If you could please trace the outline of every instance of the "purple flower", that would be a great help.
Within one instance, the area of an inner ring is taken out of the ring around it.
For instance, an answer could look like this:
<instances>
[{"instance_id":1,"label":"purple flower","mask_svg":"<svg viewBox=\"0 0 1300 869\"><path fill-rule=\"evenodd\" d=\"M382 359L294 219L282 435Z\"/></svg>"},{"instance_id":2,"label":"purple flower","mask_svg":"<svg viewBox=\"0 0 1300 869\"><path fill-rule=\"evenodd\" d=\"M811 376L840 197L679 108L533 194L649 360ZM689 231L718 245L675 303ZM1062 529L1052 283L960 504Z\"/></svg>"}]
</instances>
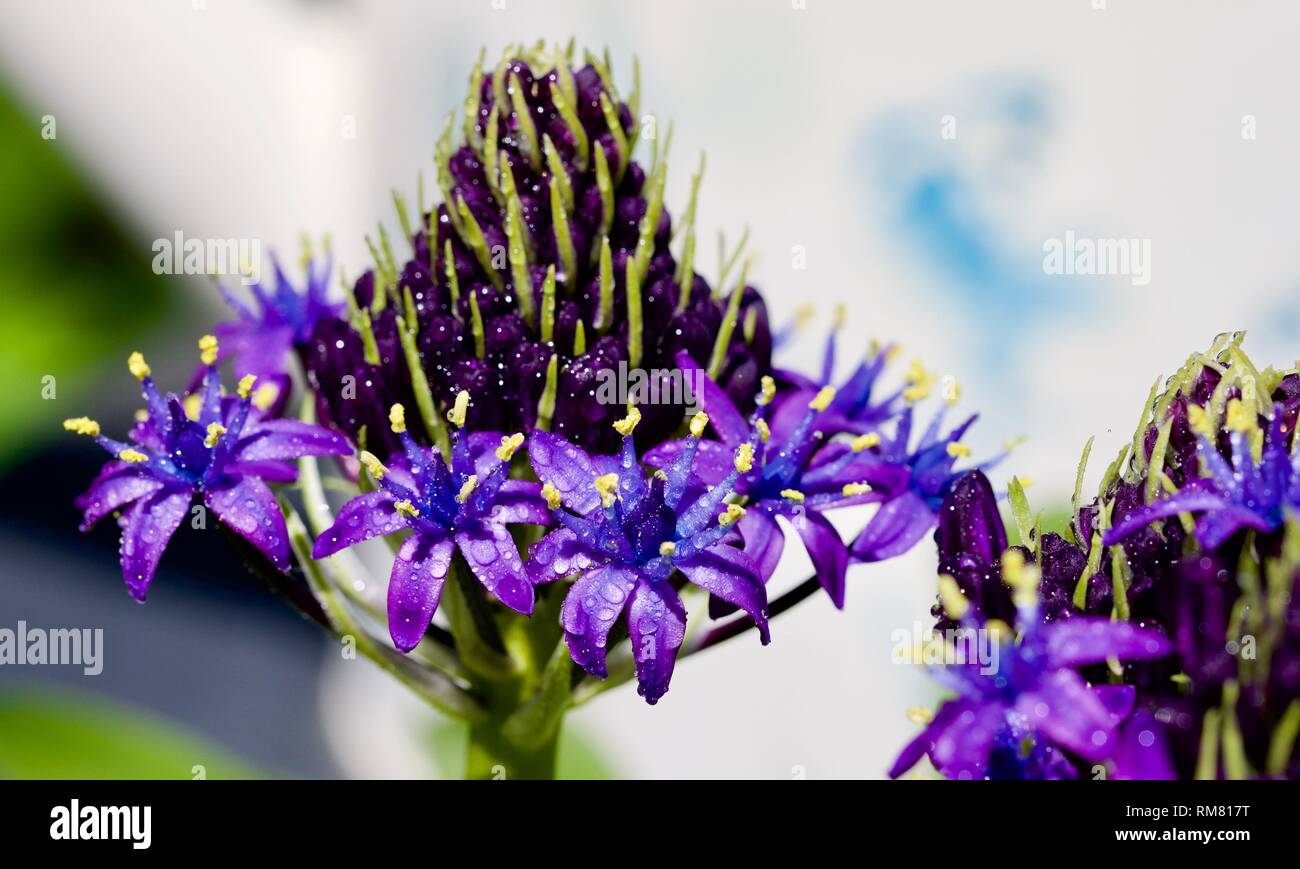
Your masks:
<instances>
[{"instance_id":1,"label":"purple flower","mask_svg":"<svg viewBox=\"0 0 1300 869\"><path fill-rule=\"evenodd\" d=\"M1281 527L1288 509L1300 508L1300 452L1292 455L1289 448L1290 430L1285 423L1284 408L1277 403L1263 439L1259 463L1252 456L1250 434L1255 431L1256 419L1237 398L1228 403L1230 463L1207 438L1204 431L1198 439L1198 454L1210 476L1188 480L1174 495L1134 511L1105 534L1104 544L1113 545L1155 521L1182 513L1202 512L1195 531L1198 543L1206 550L1216 550L1243 527L1269 534Z\"/></svg>"},{"instance_id":2,"label":"purple flower","mask_svg":"<svg viewBox=\"0 0 1300 869\"><path fill-rule=\"evenodd\" d=\"M647 480L637 460L632 434L640 415L635 409L616 426L624 441L620 455L594 457L557 435L536 431L529 442L529 457L560 526L531 548L528 570L537 585L581 573L567 593L562 610L562 625L573 661L594 677L605 678L609 634L623 613L635 660L639 693L652 705L667 691L679 649L685 637L686 614L677 590L681 584L678 574L723 601L744 611L757 624L763 644L769 642L766 592L757 566L748 554L730 545L736 539L734 524L746 511L725 502L752 461L752 450L738 449L731 472L709 489L692 473L697 450L687 449L672 464ZM692 440L699 446L698 434L707 420L697 415Z\"/></svg>"},{"instance_id":3,"label":"purple flower","mask_svg":"<svg viewBox=\"0 0 1300 869\"><path fill-rule=\"evenodd\" d=\"M733 474L733 456L742 446L755 452L752 467L735 480L734 493L745 498L746 512L738 524L747 552L752 553L765 580L775 569L784 549L784 535L776 517L786 518L798 533L814 565L819 582L837 607L843 608L849 552L839 534L823 514L826 510L879 501L883 497L873 486L897 487L905 481L906 473L895 466L860 464L852 447L836 452L834 459L822 461L813 453L823 440L817 425L837 398L835 390L825 386L806 401L800 417L779 429L768 426L767 413L776 393L775 381L766 377L754 412L747 421L725 392L710 379L702 378L702 394L697 397L720 440L702 440L696 435L655 448L644 459L650 467L671 467L687 454L693 454L695 472L706 484L717 485ZM696 364L683 352L676 361L681 370L694 370Z\"/></svg>"},{"instance_id":4,"label":"purple flower","mask_svg":"<svg viewBox=\"0 0 1300 869\"><path fill-rule=\"evenodd\" d=\"M979 620L950 577L941 578L941 597L949 614L971 637L982 631L991 642L989 659L958 664L936 670L936 676L957 695L942 705L924 731L901 752L889 774L897 778L927 754L940 773L949 778L1068 777L1069 769L1056 758L1061 748L1087 761L1100 762L1118 749L1117 729L1133 709L1137 691L1130 685L1091 687L1074 669L1110 660L1156 659L1170 653L1170 644L1158 633L1126 623L1082 616L1047 624L1038 613L1037 571L1018 560L1008 579L1016 589L1018 639L1005 624Z\"/></svg>"},{"instance_id":5,"label":"purple flower","mask_svg":"<svg viewBox=\"0 0 1300 869\"><path fill-rule=\"evenodd\" d=\"M286 277L278 261L274 261L275 279L274 287L258 281L250 287L256 306L248 306L225 287L221 287L222 294L237 316L235 320L218 323L213 331L221 343L222 357L232 356L235 376L254 375L264 390L273 384L281 402L287 397L289 356L295 349L306 346L319 321L339 317L344 305L327 301L332 258L322 260L307 259L305 266L307 275L305 288L300 291Z\"/></svg>"},{"instance_id":6,"label":"purple flower","mask_svg":"<svg viewBox=\"0 0 1300 869\"><path fill-rule=\"evenodd\" d=\"M390 411L391 428L401 441L404 453L386 466L367 451L360 458L380 489L356 497L343 506L334 524L319 537L312 550L312 558L322 558L376 536L408 530L415 532L400 545L391 572L388 593L389 632L397 649L407 653L419 643L434 616L454 553L458 549L483 587L513 611L531 616L535 597L509 526L517 523L549 525L550 515L537 483L509 479L510 459L524 440L521 434L506 436L496 433L454 434L449 463L437 449L420 447L407 431L403 406L397 403ZM449 415L455 424L463 424L469 396L466 392Z\"/></svg>"},{"instance_id":7,"label":"purple flower","mask_svg":"<svg viewBox=\"0 0 1300 869\"><path fill-rule=\"evenodd\" d=\"M143 601L165 547L189 511L196 493L223 524L255 546L280 571L289 567L288 539L283 516L267 482L292 482L297 470L290 460L306 456L342 455L349 451L343 438L318 427L292 420L265 418L252 404L251 392L256 378L246 374L239 383L237 398L223 396L216 364L219 346L213 335L199 341L204 369L202 389L183 401L174 394L162 395L153 381L149 367L139 353L132 353L128 368L142 383L146 409L130 435L130 444L103 437L97 423L84 417L64 421L65 429L90 436L115 457L76 504L84 512L83 531L108 514L124 509L119 522L123 530L120 550L123 573L132 596Z\"/></svg>"}]
</instances>

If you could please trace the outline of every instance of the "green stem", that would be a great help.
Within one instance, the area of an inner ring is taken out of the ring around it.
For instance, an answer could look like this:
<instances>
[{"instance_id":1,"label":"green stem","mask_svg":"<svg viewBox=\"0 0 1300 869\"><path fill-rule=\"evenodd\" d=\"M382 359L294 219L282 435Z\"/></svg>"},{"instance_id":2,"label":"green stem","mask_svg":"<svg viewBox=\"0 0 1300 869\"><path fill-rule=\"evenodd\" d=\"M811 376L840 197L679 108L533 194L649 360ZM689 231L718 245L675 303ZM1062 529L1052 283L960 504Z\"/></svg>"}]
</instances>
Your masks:
<instances>
[{"instance_id":1,"label":"green stem","mask_svg":"<svg viewBox=\"0 0 1300 869\"><path fill-rule=\"evenodd\" d=\"M467 755L466 778L479 780L508 779L530 780L551 779L555 777L559 730L539 744L527 747L521 746L507 738L502 731L503 722L498 719L470 724Z\"/></svg>"}]
</instances>

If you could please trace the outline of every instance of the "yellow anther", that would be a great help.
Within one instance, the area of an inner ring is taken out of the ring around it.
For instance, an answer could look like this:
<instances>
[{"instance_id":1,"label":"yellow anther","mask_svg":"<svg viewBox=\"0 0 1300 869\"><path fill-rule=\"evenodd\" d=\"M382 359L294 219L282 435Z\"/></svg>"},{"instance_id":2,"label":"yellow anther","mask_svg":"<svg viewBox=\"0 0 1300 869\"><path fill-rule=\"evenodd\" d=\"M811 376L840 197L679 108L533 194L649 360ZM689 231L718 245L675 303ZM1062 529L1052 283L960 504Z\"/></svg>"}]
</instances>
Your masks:
<instances>
[{"instance_id":1,"label":"yellow anther","mask_svg":"<svg viewBox=\"0 0 1300 869\"><path fill-rule=\"evenodd\" d=\"M762 443L766 443L769 441L771 434L770 428L766 420L759 418L756 422L755 427Z\"/></svg>"},{"instance_id":2,"label":"yellow anther","mask_svg":"<svg viewBox=\"0 0 1300 869\"><path fill-rule=\"evenodd\" d=\"M462 485L455 499L459 503L464 503L470 496L476 487L478 482L478 475L471 474Z\"/></svg>"},{"instance_id":3,"label":"yellow anther","mask_svg":"<svg viewBox=\"0 0 1300 869\"><path fill-rule=\"evenodd\" d=\"M747 442L741 444L737 449L734 461L734 466L739 473L748 473L753 469L754 449L752 444Z\"/></svg>"},{"instance_id":4,"label":"yellow anther","mask_svg":"<svg viewBox=\"0 0 1300 869\"><path fill-rule=\"evenodd\" d=\"M562 496L558 489L551 483L547 482L543 486L541 490L541 495L546 501L550 509L558 509L562 503Z\"/></svg>"},{"instance_id":5,"label":"yellow anther","mask_svg":"<svg viewBox=\"0 0 1300 869\"><path fill-rule=\"evenodd\" d=\"M495 453L498 459L504 462L509 462L515 453L524 442L524 436L521 432L502 437L500 444Z\"/></svg>"},{"instance_id":6,"label":"yellow anther","mask_svg":"<svg viewBox=\"0 0 1300 869\"><path fill-rule=\"evenodd\" d=\"M122 461L130 463L140 463L148 461L148 456L137 450L130 448L122 450L117 457Z\"/></svg>"},{"instance_id":7,"label":"yellow anther","mask_svg":"<svg viewBox=\"0 0 1300 869\"><path fill-rule=\"evenodd\" d=\"M270 409L275 403L280 393L279 387L275 383L267 382L257 387L251 399L253 405L259 409L265 411Z\"/></svg>"},{"instance_id":8,"label":"yellow anther","mask_svg":"<svg viewBox=\"0 0 1300 869\"><path fill-rule=\"evenodd\" d=\"M971 454L971 449L966 445L959 442L949 442L946 447L947 454L952 458L969 457Z\"/></svg>"},{"instance_id":9,"label":"yellow anther","mask_svg":"<svg viewBox=\"0 0 1300 869\"><path fill-rule=\"evenodd\" d=\"M202 406L202 396L196 392L185 396L182 402L182 405L187 417L192 420L197 420Z\"/></svg>"},{"instance_id":10,"label":"yellow anther","mask_svg":"<svg viewBox=\"0 0 1300 869\"><path fill-rule=\"evenodd\" d=\"M698 438L702 436L705 429L709 421L708 415L702 411L696 413L691 419L689 431L691 435Z\"/></svg>"},{"instance_id":11,"label":"yellow anther","mask_svg":"<svg viewBox=\"0 0 1300 869\"><path fill-rule=\"evenodd\" d=\"M817 394L809 404L809 409L820 412L825 411L836 395L836 391L834 387L826 386L821 388Z\"/></svg>"},{"instance_id":12,"label":"yellow anther","mask_svg":"<svg viewBox=\"0 0 1300 869\"><path fill-rule=\"evenodd\" d=\"M204 365L212 365L216 362L219 350L219 344L217 338L212 335L205 335L199 339L198 345L200 352L200 358Z\"/></svg>"},{"instance_id":13,"label":"yellow anther","mask_svg":"<svg viewBox=\"0 0 1300 869\"><path fill-rule=\"evenodd\" d=\"M612 507L616 501L619 479L617 473L611 473L597 477L594 481L594 486L601 496L603 506L607 508Z\"/></svg>"},{"instance_id":14,"label":"yellow anther","mask_svg":"<svg viewBox=\"0 0 1300 869\"><path fill-rule=\"evenodd\" d=\"M851 448L856 454L869 448L877 446L881 443L881 436L875 432L869 432L856 436L850 443Z\"/></svg>"},{"instance_id":15,"label":"yellow anther","mask_svg":"<svg viewBox=\"0 0 1300 869\"><path fill-rule=\"evenodd\" d=\"M401 403L396 403L391 406L389 414L389 418L391 430L395 433L400 434L407 431L404 407Z\"/></svg>"},{"instance_id":16,"label":"yellow anther","mask_svg":"<svg viewBox=\"0 0 1300 869\"><path fill-rule=\"evenodd\" d=\"M216 421L208 425L207 432L204 442L205 447L210 448L214 447L222 435L226 433L226 427Z\"/></svg>"},{"instance_id":17,"label":"yellow anther","mask_svg":"<svg viewBox=\"0 0 1300 869\"><path fill-rule=\"evenodd\" d=\"M1228 402L1225 423L1228 429L1244 434L1249 434L1256 426L1256 417L1253 411L1249 410L1241 400L1234 398Z\"/></svg>"},{"instance_id":18,"label":"yellow anther","mask_svg":"<svg viewBox=\"0 0 1300 869\"><path fill-rule=\"evenodd\" d=\"M847 319L847 307L842 303L835 305L832 321L832 329L837 331L843 327Z\"/></svg>"},{"instance_id":19,"label":"yellow anther","mask_svg":"<svg viewBox=\"0 0 1300 869\"><path fill-rule=\"evenodd\" d=\"M1187 408L1187 414L1189 426L1195 433L1207 438L1213 437L1214 431L1208 415L1205 410L1201 406L1194 404L1189 404Z\"/></svg>"},{"instance_id":20,"label":"yellow anther","mask_svg":"<svg viewBox=\"0 0 1300 869\"><path fill-rule=\"evenodd\" d=\"M725 526L732 525L745 515L746 511L744 507L736 504L728 504L724 512L719 515L718 521L720 525Z\"/></svg>"},{"instance_id":21,"label":"yellow anther","mask_svg":"<svg viewBox=\"0 0 1300 869\"><path fill-rule=\"evenodd\" d=\"M661 556L673 556L676 552L676 544L672 541L663 541L659 547L659 552Z\"/></svg>"},{"instance_id":22,"label":"yellow anther","mask_svg":"<svg viewBox=\"0 0 1300 869\"><path fill-rule=\"evenodd\" d=\"M934 720L934 713L929 708L917 706L918 707L910 707L906 712L907 718L914 723L921 725L928 725Z\"/></svg>"},{"instance_id":23,"label":"yellow anther","mask_svg":"<svg viewBox=\"0 0 1300 869\"><path fill-rule=\"evenodd\" d=\"M633 432L641 419L641 414L638 408L630 406L627 416L614 422L613 426L619 434L625 437L630 436Z\"/></svg>"},{"instance_id":24,"label":"yellow anther","mask_svg":"<svg viewBox=\"0 0 1300 869\"><path fill-rule=\"evenodd\" d=\"M971 606L953 577L948 575L940 575L939 580L939 596L940 602L946 614L953 620L962 620Z\"/></svg>"},{"instance_id":25,"label":"yellow anther","mask_svg":"<svg viewBox=\"0 0 1300 869\"><path fill-rule=\"evenodd\" d=\"M756 399L756 404L761 405L765 405L770 404L774 397L776 392L776 385L774 379L770 376L763 376L761 380L761 387L759 395Z\"/></svg>"},{"instance_id":26,"label":"yellow anther","mask_svg":"<svg viewBox=\"0 0 1300 869\"><path fill-rule=\"evenodd\" d=\"M252 374L248 374L241 378L237 386L237 395L242 399L247 399L251 395L253 387L256 382L256 376Z\"/></svg>"},{"instance_id":27,"label":"yellow anther","mask_svg":"<svg viewBox=\"0 0 1300 869\"><path fill-rule=\"evenodd\" d=\"M458 427L463 427L465 423L467 411L470 399L468 391L462 390L458 394L451 409L447 412L447 419L454 425Z\"/></svg>"},{"instance_id":28,"label":"yellow anther","mask_svg":"<svg viewBox=\"0 0 1300 869\"><path fill-rule=\"evenodd\" d=\"M1010 626L1005 621L998 619L990 619L985 623L984 628L993 640L998 643L1007 643L1014 639L1014 632Z\"/></svg>"},{"instance_id":29,"label":"yellow anther","mask_svg":"<svg viewBox=\"0 0 1300 869\"><path fill-rule=\"evenodd\" d=\"M804 502L805 496L801 491L794 489L784 489L779 493L782 497L796 504L800 504Z\"/></svg>"},{"instance_id":30,"label":"yellow anther","mask_svg":"<svg viewBox=\"0 0 1300 869\"><path fill-rule=\"evenodd\" d=\"M359 455L359 460L373 479L377 481L382 479L389 471L378 458L372 453L364 450Z\"/></svg>"},{"instance_id":31,"label":"yellow anther","mask_svg":"<svg viewBox=\"0 0 1300 869\"><path fill-rule=\"evenodd\" d=\"M147 410L143 408L136 410L133 415L134 420L138 422L146 422L149 418L149 414Z\"/></svg>"},{"instance_id":32,"label":"yellow anther","mask_svg":"<svg viewBox=\"0 0 1300 869\"><path fill-rule=\"evenodd\" d=\"M863 482L857 483L849 483L844 485L842 489L842 496L849 497L866 494L872 491L872 487L868 484Z\"/></svg>"},{"instance_id":33,"label":"yellow anther","mask_svg":"<svg viewBox=\"0 0 1300 869\"><path fill-rule=\"evenodd\" d=\"M85 435L95 437L100 435L100 426L97 421L84 416L75 418L65 419L63 423L63 428L68 431L81 435Z\"/></svg>"},{"instance_id":34,"label":"yellow anther","mask_svg":"<svg viewBox=\"0 0 1300 869\"><path fill-rule=\"evenodd\" d=\"M801 329L809 325L815 316L816 310L815 306L810 303L802 305L796 309L795 316L795 329Z\"/></svg>"},{"instance_id":35,"label":"yellow anther","mask_svg":"<svg viewBox=\"0 0 1300 869\"><path fill-rule=\"evenodd\" d=\"M913 402L919 401L929 396L931 390L936 382L933 374L926 370L919 359L915 359L911 364L905 378L909 385L903 390L903 396L906 401Z\"/></svg>"},{"instance_id":36,"label":"yellow anther","mask_svg":"<svg viewBox=\"0 0 1300 869\"><path fill-rule=\"evenodd\" d=\"M416 507L408 500L399 500L394 505L394 509L399 514L411 518L418 517L419 513Z\"/></svg>"},{"instance_id":37,"label":"yellow anther","mask_svg":"<svg viewBox=\"0 0 1300 869\"><path fill-rule=\"evenodd\" d=\"M138 379L141 380L151 375L151 369L140 352L137 351L130 354L128 358L128 368L131 374Z\"/></svg>"},{"instance_id":38,"label":"yellow anther","mask_svg":"<svg viewBox=\"0 0 1300 869\"><path fill-rule=\"evenodd\" d=\"M1023 435L1003 441L1003 450L1008 453L1013 451L1027 442L1028 438Z\"/></svg>"}]
</instances>

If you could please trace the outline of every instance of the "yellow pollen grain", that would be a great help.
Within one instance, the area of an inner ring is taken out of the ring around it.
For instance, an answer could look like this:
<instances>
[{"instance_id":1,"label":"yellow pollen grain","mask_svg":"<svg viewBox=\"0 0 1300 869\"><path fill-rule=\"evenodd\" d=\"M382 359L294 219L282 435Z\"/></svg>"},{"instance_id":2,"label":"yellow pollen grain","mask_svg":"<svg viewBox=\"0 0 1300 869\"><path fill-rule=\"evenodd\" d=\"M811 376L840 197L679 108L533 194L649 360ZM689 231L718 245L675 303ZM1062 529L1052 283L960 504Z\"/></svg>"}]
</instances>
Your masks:
<instances>
[{"instance_id":1,"label":"yellow pollen grain","mask_svg":"<svg viewBox=\"0 0 1300 869\"><path fill-rule=\"evenodd\" d=\"M745 515L746 511L744 507L736 504L728 504L724 512L719 515L718 521L720 525L725 526L732 525Z\"/></svg>"},{"instance_id":2,"label":"yellow pollen grain","mask_svg":"<svg viewBox=\"0 0 1300 869\"><path fill-rule=\"evenodd\" d=\"M143 380L151 375L151 369L140 352L137 351L130 354L128 358L128 368L131 374L139 380Z\"/></svg>"},{"instance_id":3,"label":"yellow pollen grain","mask_svg":"<svg viewBox=\"0 0 1300 869\"><path fill-rule=\"evenodd\" d=\"M447 419L454 425L458 427L463 427L465 423L467 411L470 399L468 391L462 390L458 394L451 409L447 412Z\"/></svg>"},{"instance_id":4,"label":"yellow pollen grain","mask_svg":"<svg viewBox=\"0 0 1300 869\"><path fill-rule=\"evenodd\" d=\"M825 411L836 395L836 391L834 387L826 386L821 388L817 394L809 404L809 409L820 412Z\"/></svg>"},{"instance_id":5,"label":"yellow pollen grain","mask_svg":"<svg viewBox=\"0 0 1300 869\"><path fill-rule=\"evenodd\" d=\"M641 419L641 414L638 408L630 407L627 416L620 420L614 421L613 426L620 435L627 437L632 434Z\"/></svg>"},{"instance_id":6,"label":"yellow pollen grain","mask_svg":"<svg viewBox=\"0 0 1300 869\"><path fill-rule=\"evenodd\" d=\"M265 411L270 409L274 404L280 393L280 389L276 384L268 382L260 385L252 395L252 404L259 409Z\"/></svg>"},{"instance_id":7,"label":"yellow pollen grain","mask_svg":"<svg viewBox=\"0 0 1300 869\"><path fill-rule=\"evenodd\" d=\"M221 437L227 430L221 423L214 422L208 425L204 445L208 448L213 448Z\"/></svg>"},{"instance_id":8,"label":"yellow pollen grain","mask_svg":"<svg viewBox=\"0 0 1300 869\"><path fill-rule=\"evenodd\" d=\"M959 442L951 442L947 444L946 450L948 455L953 458L968 457L971 455L971 449L966 445Z\"/></svg>"},{"instance_id":9,"label":"yellow pollen grain","mask_svg":"<svg viewBox=\"0 0 1300 869\"><path fill-rule=\"evenodd\" d=\"M851 448L856 454L869 448L877 446L881 443L881 438L879 434L875 432L869 432L856 436L850 443Z\"/></svg>"},{"instance_id":10,"label":"yellow pollen grain","mask_svg":"<svg viewBox=\"0 0 1300 869\"><path fill-rule=\"evenodd\" d=\"M748 443L742 443L737 449L735 456L734 463L736 470L740 473L748 473L753 469L754 452L754 448L752 444Z\"/></svg>"},{"instance_id":11,"label":"yellow pollen grain","mask_svg":"<svg viewBox=\"0 0 1300 869\"><path fill-rule=\"evenodd\" d=\"M659 547L659 552L661 556L673 556L676 552L676 544L672 541L663 541Z\"/></svg>"},{"instance_id":12,"label":"yellow pollen grain","mask_svg":"<svg viewBox=\"0 0 1300 869\"><path fill-rule=\"evenodd\" d=\"M691 435L697 438L702 436L709 421L708 415L702 411L695 414L691 419L689 429Z\"/></svg>"},{"instance_id":13,"label":"yellow pollen grain","mask_svg":"<svg viewBox=\"0 0 1300 869\"><path fill-rule=\"evenodd\" d=\"M779 493L782 497L796 504L800 504L804 502L806 496L801 491L794 489L784 489Z\"/></svg>"},{"instance_id":14,"label":"yellow pollen grain","mask_svg":"<svg viewBox=\"0 0 1300 869\"><path fill-rule=\"evenodd\" d=\"M776 392L776 385L774 379L770 376L763 376L761 380L761 387L760 392L756 400L756 404L761 405L765 405L770 404L774 397Z\"/></svg>"},{"instance_id":15,"label":"yellow pollen grain","mask_svg":"<svg viewBox=\"0 0 1300 869\"><path fill-rule=\"evenodd\" d=\"M197 393L192 393L185 396L183 400L182 405L187 417L192 420L197 420L202 404L202 396Z\"/></svg>"},{"instance_id":16,"label":"yellow pollen grain","mask_svg":"<svg viewBox=\"0 0 1300 869\"><path fill-rule=\"evenodd\" d=\"M925 707L916 706L908 708L906 712L907 718L915 724L924 725L930 724L934 718L934 713L929 709Z\"/></svg>"},{"instance_id":17,"label":"yellow pollen grain","mask_svg":"<svg viewBox=\"0 0 1300 869\"><path fill-rule=\"evenodd\" d=\"M541 495L546 501L550 509L558 509L562 503L562 496L558 489L551 483L547 482L542 486Z\"/></svg>"},{"instance_id":18,"label":"yellow pollen grain","mask_svg":"<svg viewBox=\"0 0 1300 869\"><path fill-rule=\"evenodd\" d=\"M872 487L868 484L863 482L845 484L842 489L842 496L849 497L866 494L872 491Z\"/></svg>"},{"instance_id":19,"label":"yellow pollen grain","mask_svg":"<svg viewBox=\"0 0 1300 869\"><path fill-rule=\"evenodd\" d=\"M63 422L63 428L68 431L81 435L96 437L100 434L100 426L97 421L84 416L75 418L65 419Z\"/></svg>"},{"instance_id":20,"label":"yellow pollen grain","mask_svg":"<svg viewBox=\"0 0 1300 869\"><path fill-rule=\"evenodd\" d=\"M509 462L518 449L524 442L524 436L521 432L502 437L500 445L495 452L497 458L504 462Z\"/></svg>"},{"instance_id":21,"label":"yellow pollen grain","mask_svg":"<svg viewBox=\"0 0 1300 869\"><path fill-rule=\"evenodd\" d=\"M769 441L771 434L770 428L766 420L760 418L755 422L755 427L762 443L766 443Z\"/></svg>"},{"instance_id":22,"label":"yellow pollen grain","mask_svg":"<svg viewBox=\"0 0 1300 869\"><path fill-rule=\"evenodd\" d=\"M478 480L477 475L470 474L462 485L455 499L458 503L464 503L469 497L477 486Z\"/></svg>"},{"instance_id":23,"label":"yellow pollen grain","mask_svg":"<svg viewBox=\"0 0 1300 869\"><path fill-rule=\"evenodd\" d=\"M398 514L412 518L418 517L419 513L413 504L408 500L399 500L394 505L394 509Z\"/></svg>"},{"instance_id":24,"label":"yellow pollen grain","mask_svg":"<svg viewBox=\"0 0 1300 869\"><path fill-rule=\"evenodd\" d=\"M618 482L618 476L615 472L597 477L594 481L594 485L596 489L601 496L603 506L607 508L612 507L616 501Z\"/></svg>"},{"instance_id":25,"label":"yellow pollen grain","mask_svg":"<svg viewBox=\"0 0 1300 869\"><path fill-rule=\"evenodd\" d=\"M211 365L215 364L219 351L219 344L217 338L212 335L205 335L199 339L198 344L200 352L200 358L204 365Z\"/></svg>"},{"instance_id":26,"label":"yellow pollen grain","mask_svg":"<svg viewBox=\"0 0 1300 869\"><path fill-rule=\"evenodd\" d=\"M387 469L379 459L372 453L368 451L362 451L359 455L359 460L373 479L377 481L382 479L387 473Z\"/></svg>"},{"instance_id":27,"label":"yellow pollen grain","mask_svg":"<svg viewBox=\"0 0 1300 869\"><path fill-rule=\"evenodd\" d=\"M242 399L246 399L250 397L253 387L256 382L256 376L252 374L248 374L241 378L237 386L237 395Z\"/></svg>"},{"instance_id":28,"label":"yellow pollen grain","mask_svg":"<svg viewBox=\"0 0 1300 869\"><path fill-rule=\"evenodd\" d=\"M939 579L939 597L941 605L948 616L955 620L962 620L971 606L953 577L948 575L941 575Z\"/></svg>"},{"instance_id":29,"label":"yellow pollen grain","mask_svg":"<svg viewBox=\"0 0 1300 869\"><path fill-rule=\"evenodd\" d=\"M389 414L389 418L391 430L395 433L400 434L407 431L404 406L400 403L396 403L391 406Z\"/></svg>"},{"instance_id":30,"label":"yellow pollen grain","mask_svg":"<svg viewBox=\"0 0 1300 869\"><path fill-rule=\"evenodd\" d=\"M148 456L137 450L130 448L122 450L117 457L122 461L130 463L140 463L148 461Z\"/></svg>"}]
</instances>

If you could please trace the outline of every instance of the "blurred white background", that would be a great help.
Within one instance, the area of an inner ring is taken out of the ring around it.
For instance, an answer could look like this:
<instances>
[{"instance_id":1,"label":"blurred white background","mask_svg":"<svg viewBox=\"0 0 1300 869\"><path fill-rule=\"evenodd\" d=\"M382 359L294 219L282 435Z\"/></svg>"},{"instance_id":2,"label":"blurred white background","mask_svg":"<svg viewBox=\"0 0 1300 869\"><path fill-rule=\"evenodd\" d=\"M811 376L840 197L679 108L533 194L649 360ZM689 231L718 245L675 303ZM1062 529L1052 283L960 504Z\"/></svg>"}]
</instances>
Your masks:
<instances>
[{"instance_id":1,"label":"blurred white background","mask_svg":"<svg viewBox=\"0 0 1300 869\"><path fill-rule=\"evenodd\" d=\"M842 359L875 336L902 341L906 354L962 379L964 405L983 414L970 440L978 457L1020 433L1031 438L1001 470L1032 477L1035 508L1068 500L1079 449L1096 434L1089 488L1132 431L1150 384L1222 330L1249 329L1256 362L1290 366L1300 352L1298 229L1300 119L1294 109L1300 12L1295 3L1203 0L1026 0L1022 2L773 0L629 3L464 0L430 3L389 0L41 0L0 0L0 69L32 113L58 117L59 139L126 219L145 252L156 236L245 237L292 254L303 231L331 234L349 275L366 267L362 238L381 219L393 225L389 190L414 194L417 171L432 179L432 147L446 112L458 106L480 46L494 59L508 42L545 38L612 50L616 78L630 87L632 55L641 58L645 110L676 123L668 206L680 213L699 152L709 154L699 213L704 239L750 227L759 283L778 324L811 300L823 315L778 361L808 370L819 363L823 331L836 302L850 309ZM927 542L905 559L852 571L846 613L818 597L775 622L771 647L737 641L681 666L666 699L651 710L628 687L599 698L572 719L618 773L633 776L856 777L881 775L913 729L903 710L935 696L922 671L890 663L890 632L925 619L933 592L934 548ZM418 759L380 740L348 740L407 706L370 670L340 674L331 668L321 702L343 770L358 775L419 774ZM1042 244L1069 231L1081 236L1150 240L1150 280L1044 275ZM809 571L800 546L790 545L776 585L790 584ZM377 700L339 712L340 680ZM710 242L698 266L716 272ZM806 268L795 268L795 247L806 250Z\"/></svg>"}]
</instances>

